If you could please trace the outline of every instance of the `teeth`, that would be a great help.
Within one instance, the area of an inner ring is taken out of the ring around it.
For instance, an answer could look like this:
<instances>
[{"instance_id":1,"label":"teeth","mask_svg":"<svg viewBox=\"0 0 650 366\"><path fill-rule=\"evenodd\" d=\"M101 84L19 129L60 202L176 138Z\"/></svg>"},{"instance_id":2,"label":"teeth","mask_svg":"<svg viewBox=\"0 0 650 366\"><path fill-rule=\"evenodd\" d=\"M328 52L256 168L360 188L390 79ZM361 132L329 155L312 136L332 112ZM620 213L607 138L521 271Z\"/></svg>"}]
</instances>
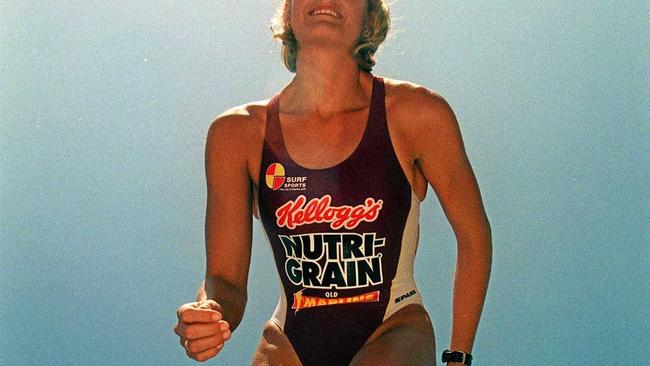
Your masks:
<instances>
[{"instance_id":1,"label":"teeth","mask_svg":"<svg viewBox=\"0 0 650 366\"><path fill-rule=\"evenodd\" d=\"M312 17L314 15L324 14L332 16L337 18L340 17L338 13L332 10L326 9L318 9L320 10L312 11L311 13Z\"/></svg>"}]
</instances>

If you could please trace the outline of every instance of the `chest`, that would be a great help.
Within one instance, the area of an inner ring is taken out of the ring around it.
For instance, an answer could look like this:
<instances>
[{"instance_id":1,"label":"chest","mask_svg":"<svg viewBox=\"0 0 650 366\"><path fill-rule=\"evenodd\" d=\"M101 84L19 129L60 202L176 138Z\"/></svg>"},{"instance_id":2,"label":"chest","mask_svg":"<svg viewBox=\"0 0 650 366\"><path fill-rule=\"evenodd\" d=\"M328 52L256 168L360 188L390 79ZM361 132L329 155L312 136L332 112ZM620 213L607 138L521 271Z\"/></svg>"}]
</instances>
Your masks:
<instances>
[{"instance_id":1,"label":"chest","mask_svg":"<svg viewBox=\"0 0 650 366\"><path fill-rule=\"evenodd\" d=\"M282 138L286 149L294 162L301 166L314 169L322 169L336 165L352 155L363 139L368 126L369 108L363 110L339 114L326 120L313 116L309 117L295 116L280 114L280 122Z\"/></svg>"},{"instance_id":2,"label":"chest","mask_svg":"<svg viewBox=\"0 0 650 366\"><path fill-rule=\"evenodd\" d=\"M365 109L354 113L349 113L336 119L324 121L281 115L282 136L285 143L285 147L292 160L301 166L317 170L332 167L343 162L355 153L367 130L369 115L369 110ZM408 132L405 127L409 124L404 118L405 114L398 111L399 106L395 106L387 102L386 114L388 134L395 154L401 168L411 186L421 200L426 196L427 183L414 158L414 153L409 145ZM259 134L252 143L253 147L249 161L249 174L252 182L253 204L254 215L259 218L259 190L261 185L265 185L264 178L260 174L264 168L261 161L264 142L266 119L259 118Z\"/></svg>"}]
</instances>

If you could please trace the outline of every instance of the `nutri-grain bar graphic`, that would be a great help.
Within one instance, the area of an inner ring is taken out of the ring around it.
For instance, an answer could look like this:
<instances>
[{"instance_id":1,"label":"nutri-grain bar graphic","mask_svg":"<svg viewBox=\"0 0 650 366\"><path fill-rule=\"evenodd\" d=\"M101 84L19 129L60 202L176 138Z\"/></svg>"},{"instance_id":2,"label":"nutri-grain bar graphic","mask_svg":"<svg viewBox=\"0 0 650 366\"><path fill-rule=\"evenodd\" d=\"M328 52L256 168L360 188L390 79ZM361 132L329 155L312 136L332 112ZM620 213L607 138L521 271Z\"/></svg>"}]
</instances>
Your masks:
<instances>
[{"instance_id":1,"label":"nutri-grain bar graphic","mask_svg":"<svg viewBox=\"0 0 650 366\"><path fill-rule=\"evenodd\" d=\"M385 238L377 238L375 233L312 233L299 235L279 235L280 239L286 254L285 269L287 277L293 284L306 288L333 289L346 289L361 288L382 283L382 253L378 253L378 248L385 245Z\"/></svg>"}]
</instances>

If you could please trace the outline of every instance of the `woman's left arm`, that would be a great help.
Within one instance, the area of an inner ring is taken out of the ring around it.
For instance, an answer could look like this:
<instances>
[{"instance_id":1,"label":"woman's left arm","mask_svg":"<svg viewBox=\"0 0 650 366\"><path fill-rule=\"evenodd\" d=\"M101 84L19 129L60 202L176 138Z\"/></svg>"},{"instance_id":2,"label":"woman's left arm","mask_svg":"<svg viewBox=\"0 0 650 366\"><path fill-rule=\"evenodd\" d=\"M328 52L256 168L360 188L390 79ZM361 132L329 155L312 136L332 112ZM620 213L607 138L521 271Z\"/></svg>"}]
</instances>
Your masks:
<instances>
[{"instance_id":1,"label":"woman's left arm","mask_svg":"<svg viewBox=\"0 0 650 366\"><path fill-rule=\"evenodd\" d=\"M491 230L483 205L478 185L465 151L458 122L449 104L441 96L420 87L415 100L419 106L417 115L410 128L416 164L434 190L451 225L457 240L457 258L453 289L453 316L450 349L471 353L487 290L491 268L492 255Z\"/></svg>"}]
</instances>

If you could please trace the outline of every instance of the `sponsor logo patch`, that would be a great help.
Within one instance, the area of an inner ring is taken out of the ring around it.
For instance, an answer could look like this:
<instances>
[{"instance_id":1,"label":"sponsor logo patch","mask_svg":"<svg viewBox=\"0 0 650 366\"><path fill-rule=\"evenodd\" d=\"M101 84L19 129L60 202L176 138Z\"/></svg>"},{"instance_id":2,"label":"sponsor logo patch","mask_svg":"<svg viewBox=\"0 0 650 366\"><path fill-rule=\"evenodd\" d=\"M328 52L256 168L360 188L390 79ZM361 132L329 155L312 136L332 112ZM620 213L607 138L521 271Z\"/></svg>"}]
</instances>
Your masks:
<instances>
[{"instance_id":1,"label":"sponsor logo patch","mask_svg":"<svg viewBox=\"0 0 650 366\"><path fill-rule=\"evenodd\" d=\"M286 178L285 175L285 170L282 164L278 163L274 163L269 165L266 171L266 185L273 190L279 189L284 183Z\"/></svg>"},{"instance_id":2,"label":"sponsor logo patch","mask_svg":"<svg viewBox=\"0 0 650 366\"><path fill-rule=\"evenodd\" d=\"M288 279L295 285L307 288L320 289L349 289L362 288L383 283L382 264L382 254L377 250L385 245L385 238L378 238L375 233L311 233L313 234L290 235L278 235L286 255L285 266L285 272Z\"/></svg>"},{"instance_id":3,"label":"sponsor logo patch","mask_svg":"<svg viewBox=\"0 0 650 366\"><path fill-rule=\"evenodd\" d=\"M413 290L394 299L394 301L396 304L416 294L416 290L414 288Z\"/></svg>"},{"instance_id":4,"label":"sponsor logo patch","mask_svg":"<svg viewBox=\"0 0 650 366\"><path fill-rule=\"evenodd\" d=\"M370 287L380 285L384 282L383 273L382 247L386 245L385 238L377 236L377 232L349 232L333 231L278 236L284 252L284 276L294 285L303 289L294 293L292 309L297 312L302 309L348 304L379 302L380 291L371 291ZM368 197L361 203L355 206L345 205L336 206L331 204L332 198L329 194L308 200L304 195L300 195L294 200L289 200L275 211L277 226L292 229L302 225L317 223L325 223L333 230L351 230L358 227L361 222L372 222L376 220L383 205L383 200ZM368 292L352 296L348 294L339 294L339 290L351 289L367 290ZM302 293L308 288L308 296Z\"/></svg>"},{"instance_id":5,"label":"sponsor logo patch","mask_svg":"<svg viewBox=\"0 0 650 366\"><path fill-rule=\"evenodd\" d=\"M302 296L302 290L294 294L292 307L296 312L302 309L324 306L329 306L345 304L359 303L378 302L379 300L380 291L369 292L364 294L348 297L330 298L326 297Z\"/></svg>"},{"instance_id":6,"label":"sponsor logo patch","mask_svg":"<svg viewBox=\"0 0 650 366\"><path fill-rule=\"evenodd\" d=\"M283 165L279 163L273 163L268 166L265 173L266 186L275 191L277 190L284 191L302 191L306 190L307 178L306 176L293 176L287 175L286 171Z\"/></svg>"},{"instance_id":7,"label":"sponsor logo patch","mask_svg":"<svg viewBox=\"0 0 650 366\"><path fill-rule=\"evenodd\" d=\"M331 206L332 197L329 195L325 195L320 198L314 198L308 201L304 195L300 195L294 200L288 201L276 210L276 222L278 227L285 227L290 229L294 229L298 226L307 224L328 222L333 230L343 228L351 230L357 227L361 221L372 222L377 218L382 207L383 201L369 197L365 199L364 203L353 207L348 205L336 206Z\"/></svg>"}]
</instances>

